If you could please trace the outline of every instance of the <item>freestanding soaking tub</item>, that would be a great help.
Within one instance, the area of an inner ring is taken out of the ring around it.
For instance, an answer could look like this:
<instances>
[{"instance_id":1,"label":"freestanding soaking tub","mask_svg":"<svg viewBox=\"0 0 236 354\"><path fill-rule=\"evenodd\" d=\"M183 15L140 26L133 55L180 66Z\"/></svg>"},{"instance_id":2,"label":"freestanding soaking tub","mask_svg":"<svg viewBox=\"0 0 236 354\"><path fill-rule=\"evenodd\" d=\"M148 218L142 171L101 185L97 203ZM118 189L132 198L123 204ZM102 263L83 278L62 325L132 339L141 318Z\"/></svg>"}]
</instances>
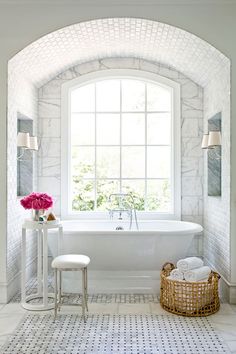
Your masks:
<instances>
[{"instance_id":1,"label":"freestanding soaking tub","mask_svg":"<svg viewBox=\"0 0 236 354\"><path fill-rule=\"evenodd\" d=\"M202 231L202 227L198 224L188 222L163 220L159 221L139 221L139 230L136 230L135 225L131 231L127 222L117 221L103 221L99 220L91 221L73 220L62 221L64 232L62 251L65 254L86 254L91 258L91 262L89 266L89 291L93 293L157 293L159 290L159 274L162 266L166 261L170 261L174 263L179 259L189 255L194 236ZM69 272L64 274L63 281L63 288L69 292L76 292L80 291L80 281L78 281L79 274ZM57 256L57 238L52 234L49 238L49 247L53 257ZM117 226L124 228L124 230L116 230Z\"/></svg>"}]
</instances>

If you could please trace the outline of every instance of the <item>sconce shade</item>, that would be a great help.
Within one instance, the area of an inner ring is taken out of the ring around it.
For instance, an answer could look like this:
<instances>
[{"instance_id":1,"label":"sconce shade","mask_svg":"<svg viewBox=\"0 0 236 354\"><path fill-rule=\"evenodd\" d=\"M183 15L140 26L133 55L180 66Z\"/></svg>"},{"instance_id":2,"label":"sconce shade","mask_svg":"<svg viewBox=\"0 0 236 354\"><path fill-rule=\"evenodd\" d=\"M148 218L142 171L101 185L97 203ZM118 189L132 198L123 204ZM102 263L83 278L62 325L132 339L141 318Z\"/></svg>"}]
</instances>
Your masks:
<instances>
[{"instance_id":1,"label":"sconce shade","mask_svg":"<svg viewBox=\"0 0 236 354\"><path fill-rule=\"evenodd\" d=\"M202 143L201 148L203 149L207 149L208 147L209 134L204 134L202 139Z\"/></svg>"},{"instance_id":2,"label":"sconce shade","mask_svg":"<svg viewBox=\"0 0 236 354\"><path fill-rule=\"evenodd\" d=\"M21 132L19 132L17 136L17 146L20 147L25 148L29 148L30 146L30 138L29 133Z\"/></svg>"},{"instance_id":3,"label":"sconce shade","mask_svg":"<svg viewBox=\"0 0 236 354\"><path fill-rule=\"evenodd\" d=\"M35 136L30 136L29 139L29 149L37 151L38 149L38 144L37 137Z\"/></svg>"},{"instance_id":4,"label":"sconce shade","mask_svg":"<svg viewBox=\"0 0 236 354\"><path fill-rule=\"evenodd\" d=\"M212 148L216 146L221 146L221 132L219 131L210 131L209 134L208 144L208 148Z\"/></svg>"}]
</instances>

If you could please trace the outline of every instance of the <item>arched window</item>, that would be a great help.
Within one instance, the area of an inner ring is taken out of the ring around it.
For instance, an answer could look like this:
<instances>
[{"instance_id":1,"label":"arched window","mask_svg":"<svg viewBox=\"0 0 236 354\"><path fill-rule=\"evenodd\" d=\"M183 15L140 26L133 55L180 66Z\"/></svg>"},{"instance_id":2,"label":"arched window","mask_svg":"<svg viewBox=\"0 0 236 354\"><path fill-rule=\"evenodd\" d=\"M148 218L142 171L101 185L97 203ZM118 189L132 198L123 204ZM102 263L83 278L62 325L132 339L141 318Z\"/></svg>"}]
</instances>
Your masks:
<instances>
[{"instance_id":1,"label":"arched window","mask_svg":"<svg viewBox=\"0 0 236 354\"><path fill-rule=\"evenodd\" d=\"M134 196L136 210L146 215L156 214L173 217L179 214L180 182L180 160L179 90L178 84L153 74L134 70L108 70L83 76L75 81L65 84L62 91L62 105L63 109L62 126L62 212L63 216L90 215L101 214L107 210L109 195L113 193L130 193Z\"/></svg>"}]
</instances>

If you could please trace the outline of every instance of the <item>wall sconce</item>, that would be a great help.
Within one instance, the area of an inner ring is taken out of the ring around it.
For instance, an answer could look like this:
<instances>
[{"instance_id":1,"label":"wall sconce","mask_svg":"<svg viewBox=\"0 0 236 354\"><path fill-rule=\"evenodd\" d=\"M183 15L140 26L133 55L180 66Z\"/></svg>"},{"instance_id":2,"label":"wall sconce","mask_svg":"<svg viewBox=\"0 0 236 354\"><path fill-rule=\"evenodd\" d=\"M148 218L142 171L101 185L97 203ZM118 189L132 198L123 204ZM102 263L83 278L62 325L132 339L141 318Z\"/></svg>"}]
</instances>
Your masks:
<instances>
[{"instance_id":1,"label":"wall sconce","mask_svg":"<svg viewBox=\"0 0 236 354\"><path fill-rule=\"evenodd\" d=\"M17 155L17 160L20 160L23 156L26 150L38 151L38 140L36 136L30 136L29 133L23 132L19 132L17 136L17 147L21 148L22 149L22 153L18 156Z\"/></svg>"},{"instance_id":2,"label":"wall sconce","mask_svg":"<svg viewBox=\"0 0 236 354\"><path fill-rule=\"evenodd\" d=\"M221 142L221 132L219 131L211 131L207 134L204 134L202 139L202 143L201 148L204 149L210 150L214 150L215 158L221 159L220 158L222 157L217 153L216 148L222 145Z\"/></svg>"}]
</instances>

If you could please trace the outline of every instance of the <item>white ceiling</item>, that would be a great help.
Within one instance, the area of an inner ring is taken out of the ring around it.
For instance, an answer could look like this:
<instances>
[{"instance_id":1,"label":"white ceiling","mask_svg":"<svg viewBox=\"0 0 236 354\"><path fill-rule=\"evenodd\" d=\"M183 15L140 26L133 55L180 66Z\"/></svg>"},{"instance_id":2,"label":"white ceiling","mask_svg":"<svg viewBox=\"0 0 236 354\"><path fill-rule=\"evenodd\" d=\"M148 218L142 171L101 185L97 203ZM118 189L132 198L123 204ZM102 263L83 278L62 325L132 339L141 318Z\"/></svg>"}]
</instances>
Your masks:
<instances>
[{"instance_id":1,"label":"white ceiling","mask_svg":"<svg viewBox=\"0 0 236 354\"><path fill-rule=\"evenodd\" d=\"M188 32L169 25L153 21L143 19L127 18L113 18L94 20L80 23L63 28L47 35L32 43L12 58L9 62L9 70L14 70L33 82L38 88L61 72L77 64L103 58L114 57L136 57L151 61L159 62L171 66L197 83L204 86L223 65L228 59L219 51L205 41Z\"/></svg>"}]
</instances>

